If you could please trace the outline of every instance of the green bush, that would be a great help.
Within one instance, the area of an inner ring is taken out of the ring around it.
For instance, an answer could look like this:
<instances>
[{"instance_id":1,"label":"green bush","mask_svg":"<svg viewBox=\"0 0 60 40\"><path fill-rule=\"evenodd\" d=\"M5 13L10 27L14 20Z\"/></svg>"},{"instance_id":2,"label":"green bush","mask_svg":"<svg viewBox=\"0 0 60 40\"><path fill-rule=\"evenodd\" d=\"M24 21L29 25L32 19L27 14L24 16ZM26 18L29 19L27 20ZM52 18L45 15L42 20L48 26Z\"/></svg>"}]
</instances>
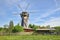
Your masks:
<instances>
[{"instance_id":1,"label":"green bush","mask_svg":"<svg viewBox=\"0 0 60 40\"><path fill-rule=\"evenodd\" d=\"M2 30L1 26L0 28L0 32Z\"/></svg>"},{"instance_id":2,"label":"green bush","mask_svg":"<svg viewBox=\"0 0 60 40\"><path fill-rule=\"evenodd\" d=\"M35 30L39 27L37 26L33 24L34 25L30 24L29 23L29 27L33 29L35 31L37 31Z\"/></svg>"},{"instance_id":3,"label":"green bush","mask_svg":"<svg viewBox=\"0 0 60 40\"><path fill-rule=\"evenodd\" d=\"M22 32L23 31L23 27L21 26L18 25L20 24L17 24L12 31L13 32Z\"/></svg>"},{"instance_id":4,"label":"green bush","mask_svg":"<svg viewBox=\"0 0 60 40\"><path fill-rule=\"evenodd\" d=\"M60 34L60 26L53 27L57 30L54 31L58 33L56 34Z\"/></svg>"}]
</instances>

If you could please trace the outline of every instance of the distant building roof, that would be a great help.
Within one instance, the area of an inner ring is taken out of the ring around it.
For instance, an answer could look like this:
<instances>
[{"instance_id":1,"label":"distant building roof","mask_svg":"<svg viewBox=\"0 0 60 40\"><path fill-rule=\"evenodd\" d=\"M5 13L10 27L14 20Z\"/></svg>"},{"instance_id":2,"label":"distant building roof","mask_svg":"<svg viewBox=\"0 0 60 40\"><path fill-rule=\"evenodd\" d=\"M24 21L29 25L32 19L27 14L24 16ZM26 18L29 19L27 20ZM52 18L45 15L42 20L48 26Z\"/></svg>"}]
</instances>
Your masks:
<instances>
[{"instance_id":1,"label":"distant building roof","mask_svg":"<svg viewBox=\"0 0 60 40\"><path fill-rule=\"evenodd\" d=\"M53 28L49 28L51 29L35 29L38 30L56 30ZM31 28L23 28L25 29L29 29L34 30Z\"/></svg>"},{"instance_id":2,"label":"distant building roof","mask_svg":"<svg viewBox=\"0 0 60 40\"><path fill-rule=\"evenodd\" d=\"M56 30L54 29L35 29L38 30Z\"/></svg>"}]
</instances>

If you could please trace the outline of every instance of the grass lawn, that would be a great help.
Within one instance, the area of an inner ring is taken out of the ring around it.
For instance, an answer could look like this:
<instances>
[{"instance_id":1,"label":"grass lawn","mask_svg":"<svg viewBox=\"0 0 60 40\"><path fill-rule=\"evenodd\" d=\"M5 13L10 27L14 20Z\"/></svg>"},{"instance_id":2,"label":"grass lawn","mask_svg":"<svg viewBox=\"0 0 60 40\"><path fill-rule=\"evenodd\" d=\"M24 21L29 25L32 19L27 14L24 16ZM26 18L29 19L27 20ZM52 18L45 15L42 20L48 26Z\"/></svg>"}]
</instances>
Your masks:
<instances>
[{"instance_id":1,"label":"grass lawn","mask_svg":"<svg viewBox=\"0 0 60 40\"><path fill-rule=\"evenodd\" d=\"M60 35L22 35L20 36L0 36L0 40L60 40Z\"/></svg>"}]
</instances>

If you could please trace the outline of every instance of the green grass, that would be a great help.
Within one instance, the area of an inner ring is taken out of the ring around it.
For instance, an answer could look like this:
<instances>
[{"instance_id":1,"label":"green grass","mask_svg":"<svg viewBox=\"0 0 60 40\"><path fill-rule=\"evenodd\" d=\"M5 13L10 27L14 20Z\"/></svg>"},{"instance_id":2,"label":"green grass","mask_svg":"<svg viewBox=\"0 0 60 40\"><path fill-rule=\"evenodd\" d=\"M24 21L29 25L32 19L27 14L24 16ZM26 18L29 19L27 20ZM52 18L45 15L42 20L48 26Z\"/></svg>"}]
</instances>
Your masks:
<instances>
[{"instance_id":1,"label":"green grass","mask_svg":"<svg viewBox=\"0 0 60 40\"><path fill-rule=\"evenodd\" d=\"M0 36L0 40L60 40L60 35L22 35L20 36Z\"/></svg>"}]
</instances>

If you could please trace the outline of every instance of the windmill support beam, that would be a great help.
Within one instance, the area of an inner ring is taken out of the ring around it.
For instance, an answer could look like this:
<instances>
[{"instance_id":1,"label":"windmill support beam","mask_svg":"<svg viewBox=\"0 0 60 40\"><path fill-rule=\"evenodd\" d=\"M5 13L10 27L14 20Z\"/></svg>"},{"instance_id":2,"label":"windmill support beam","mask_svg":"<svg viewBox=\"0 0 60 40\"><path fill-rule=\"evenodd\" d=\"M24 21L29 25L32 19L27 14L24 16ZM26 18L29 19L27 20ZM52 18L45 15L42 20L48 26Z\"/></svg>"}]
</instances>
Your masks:
<instances>
[{"instance_id":1,"label":"windmill support beam","mask_svg":"<svg viewBox=\"0 0 60 40\"><path fill-rule=\"evenodd\" d=\"M22 20L21 21L21 26L25 27L23 28L28 28L28 22L29 14L26 12L22 12L20 15Z\"/></svg>"}]
</instances>

